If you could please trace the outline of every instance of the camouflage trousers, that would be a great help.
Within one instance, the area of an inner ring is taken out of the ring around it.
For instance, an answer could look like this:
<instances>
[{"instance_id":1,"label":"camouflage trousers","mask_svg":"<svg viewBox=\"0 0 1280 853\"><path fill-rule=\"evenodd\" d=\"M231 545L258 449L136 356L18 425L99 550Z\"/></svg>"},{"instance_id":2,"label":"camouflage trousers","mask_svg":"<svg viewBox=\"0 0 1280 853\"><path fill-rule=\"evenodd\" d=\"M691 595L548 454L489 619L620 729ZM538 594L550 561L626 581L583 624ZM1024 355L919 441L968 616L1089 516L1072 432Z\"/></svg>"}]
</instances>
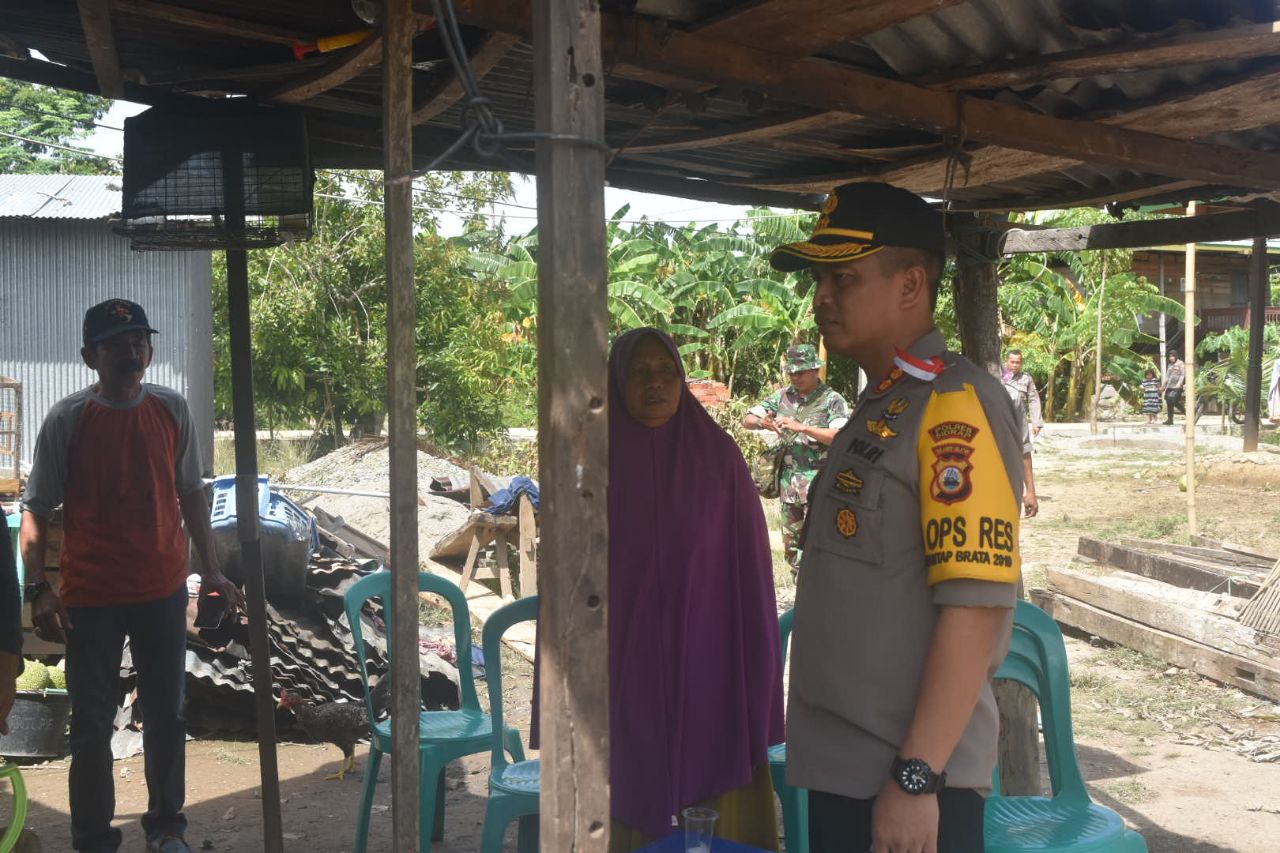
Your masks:
<instances>
[{"instance_id":1,"label":"camouflage trousers","mask_svg":"<svg viewBox=\"0 0 1280 853\"><path fill-rule=\"evenodd\" d=\"M801 503L789 503L785 502L780 504L781 512L781 526L785 560L791 566L793 573L798 570L801 556L800 540L806 516L807 504Z\"/></svg>"}]
</instances>

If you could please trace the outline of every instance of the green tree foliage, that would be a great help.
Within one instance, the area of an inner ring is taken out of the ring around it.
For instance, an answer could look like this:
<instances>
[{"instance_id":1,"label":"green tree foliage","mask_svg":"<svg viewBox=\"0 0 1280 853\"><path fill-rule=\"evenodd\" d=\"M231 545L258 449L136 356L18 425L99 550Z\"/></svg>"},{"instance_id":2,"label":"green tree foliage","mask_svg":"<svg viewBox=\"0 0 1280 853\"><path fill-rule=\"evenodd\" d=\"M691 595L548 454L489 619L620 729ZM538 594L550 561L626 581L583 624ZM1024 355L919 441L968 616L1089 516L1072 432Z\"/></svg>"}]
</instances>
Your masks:
<instances>
[{"instance_id":1,"label":"green tree foliage","mask_svg":"<svg viewBox=\"0 0 1280 853\"><path fill-rule=\"evenodd\" d=\"M77 174L118 174L119 166L115 161L71 152L42 143L47 142L74 147L74 143L94 132L94 123L110 109L111 101L103 97L0 78L0 131L41 142L26 141L0 135L0 174L56 173Z\"/></svg>"},{"instance_id":2,"label":"green tree foliage","mask_svg":"<svg viewBox=\"0 0 1280 853\"><path fill-rule=\"evenodd\" d=\"M385 420L387 303L384 270L381 183L373 173L320 173L317 178L314 239L249 254L254 377L259 409L270 425L316 425L340 443L350 434L377 434ZM417 296L418 385L421 420L438 442L448 445L477 438L502 426L501 409L511 383L500 363L503 293L483 288L462 269L468 246L436 235L437 210L446 209L475 213L492 197L510 194L506 175L435 175L416 185L414 261ZM229 330L227 325L225 268L220 253L215 260L215 358L218 413L224 420L230 413Z\"/></svg>"},{"instance_id":3,"label":"green tree foliage","mask_svg":"<svg viewBox=\"0 0 1280 853\"><path fill-rule=\"evenodd\" d=\"M1249 330L1242 327L1233 327L1219 334L1207 335L1196 348L1202 365L1196 374L1197 397L1215 406L1225 414L1228 409L1243 413L1246 409ZM1280 326L1265 325L1263 338L1262 377L1259 398L1260 411L1266 413L1266 396L1270 367L1280 355Z\"/></svg>"}]
</instances>

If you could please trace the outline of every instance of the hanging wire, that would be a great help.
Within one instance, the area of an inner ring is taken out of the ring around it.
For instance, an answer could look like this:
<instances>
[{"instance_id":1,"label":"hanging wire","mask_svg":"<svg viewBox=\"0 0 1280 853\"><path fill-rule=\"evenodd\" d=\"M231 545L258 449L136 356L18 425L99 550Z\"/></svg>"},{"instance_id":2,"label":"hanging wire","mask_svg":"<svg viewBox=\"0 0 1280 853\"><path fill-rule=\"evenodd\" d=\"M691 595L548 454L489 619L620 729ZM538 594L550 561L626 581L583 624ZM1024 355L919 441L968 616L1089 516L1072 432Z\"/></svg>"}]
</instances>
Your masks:
<instances>
[{"instance_id":1,"label":"hanging wire","mask_svg":"<svg viewBox=\"0 0 1280 853\"><path fill-rule=\"evenodd\" d=\"M609 146L602 141L575 134L532 132L508 132L491 109L491 103L480 91L457 19L452 0L432 0L438 27L447 55L465 94L461 115L462 134L425 167L396 180L409 180L435 170L468 144L483 159L500 159L516 171L524 171L509 154L508 143L517 142L557 141L581 144L611 153Z\"/></svg>"},{"instance_id":2,"label":"hanging wire","mask_svg":"<svg viewBox=\"0 0 1280 853\"><path fill-rule=\"evenodd\" d=\"M944 134L944 147L949 151L944 177L943 194L944 208L950 212L953 203L952 194L958 169L962 165L964 169L964 185L968 184L970 168L972 159L965 149L967 131L964 107L964 95L957 91L955 103L956 125L954 134Z\"/></svg>"}]
</instances>

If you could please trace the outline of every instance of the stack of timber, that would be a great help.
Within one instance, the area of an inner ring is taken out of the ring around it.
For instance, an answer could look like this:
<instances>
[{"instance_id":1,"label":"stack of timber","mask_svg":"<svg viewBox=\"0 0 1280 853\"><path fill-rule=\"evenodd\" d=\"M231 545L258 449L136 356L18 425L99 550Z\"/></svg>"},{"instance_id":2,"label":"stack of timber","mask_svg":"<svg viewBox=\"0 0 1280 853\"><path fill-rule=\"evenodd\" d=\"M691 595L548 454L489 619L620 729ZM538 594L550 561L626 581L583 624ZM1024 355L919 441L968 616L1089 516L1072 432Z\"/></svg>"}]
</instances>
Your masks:
<instances>
[{"instance_id":1,"label":"stack of timber","mask_svg":"<svg viewBox=\"0 0 1280 853\"><path fill-rule=\"evenodd\" d=\"M1256 629L1239 621L1247 603L1257 594L1276 563L1276 558L1233 544L1201 539L1193 547L1132 538L1111 542L1081 536L1077 556L1068 567L1048 570L1048 589L1031 590L1031 599L1061 623L1276 702L1280 702L1280 635Z\"/></svg>"}]
</instances>

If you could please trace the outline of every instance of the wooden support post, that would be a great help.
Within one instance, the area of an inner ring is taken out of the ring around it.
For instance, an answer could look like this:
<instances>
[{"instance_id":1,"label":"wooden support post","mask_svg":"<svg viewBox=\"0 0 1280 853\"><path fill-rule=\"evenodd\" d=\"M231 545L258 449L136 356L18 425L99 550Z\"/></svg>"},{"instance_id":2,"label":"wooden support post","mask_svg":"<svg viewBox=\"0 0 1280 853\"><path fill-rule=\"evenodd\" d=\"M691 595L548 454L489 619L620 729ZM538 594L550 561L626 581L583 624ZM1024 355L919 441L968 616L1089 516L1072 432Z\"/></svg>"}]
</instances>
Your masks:
<instances>
[{"instance_id":1,"label":"wooden support post","mask_svg":"<svg viewBox=\"0 0 1280 853\"><path fill-rule=\"evenodd\" d=\"M1185 289L1184 356L1185 368L1184 397L1185 417L1185 455L1188 531L1191 536L1199 534L1196 510L1195 455L1195 415L1196 395L1195 382L1196 374L1195 363L1196 325L1196 244L1191 242L1186 244ZM1187 206L1188 217L1194 216L1196 204L1193 200ZM1172 421L1172 410L1168 417Z\"/></svg>"},{"instance_id":2,"label":"wooden support post","mask_svg":"<svg viewBox=\"0 0 1280 853\"><path fill-rule=\"evenodd\" d=\"M1104 255L1098 303L1098 314L1096 326L1095 355L1095 383L1093 403L1091 407L1090 420L1090 426L1091 434L1097 434L1098 409L1102 395L1102 370L1104 315L1103 313L1106 289L1107 273L1106 259Z\"/></svg>"},{"instance_id":3,"label":"wooden support post","mask_svg":"<svg viewBox=\"0 0 1280 853\"><path fill-rule=\"evenodd\" d=\"M124 97L124 82L112 26L109 0L76 0L86 43L102 96L115 99Z\"/></svg>"},{"instance_id":4,"label":"wooden support post","mask_svg":"<svg viewBox=\"0 0 1280 853\"><path fill-rule=\"evenodd\" d=\"M542 251L539 257L539 470L542 506L540 597L541 850L547 853L600 853L609 847L609 693L607 611L608 569L607 488L607 302L603 188L606 152L590 143L604 143L604 79L601 57L599 8L595 0L544 0L533 6L535 120L537 131L559 136L537 142L538 221Z\"/></svg>"},{"instance_id":5,"label":"wooden support post","mask_svg":"<svg viewBox=\"0 0 1280 853\"><path fill-rule=\"evenodd\" d=\"M1249 310L1249 335L1246 389L1245 422L1243 428L1243 451L1248 452L1256 451L1258 447L1261 413L1264 331L1265 313L1269 295L1267 244L1266 237L1256 236L1253 242L1250 271Z\"/></svg>"},{"instance_id":6,"label":"wooden support post","mask_svg":"<svg viewBox=\"0 0 1280 853\"><path fill-rule=\"evenodd\" d=\"M1000 344L997 293L999 284L994 263L981 263L962 256L954 283L955 312L963 354L997 378L1001 376ZM978 226L988 223L985 217L981 218L969 213L951 213L952 233L957 235L957 241L980 255L983 251L983 238Z\"/></svg>"},{"instance_id":7,"label":"wooden support post","mask_svg":"<svg viewBox=\"0 0 1280 853\"><path fill-rule=\"evenodd\" d=\"M391 762L393 850L429 850L431 827L421 827L420 806L418 603L417 455L415 318L416 298L413 273L412 164L412 41L416 29L411 0L384 0L383 99L385 257L388 298L388 419L390 466L390 547L393 602L384 602L393 615L388 647L392 659Z\"/></svg>"},{"instance_id":8,"label":"wooden support post","mask_svg":"<svg viewBox=\"0 0 1280 853\"><path fill-rule=\"evenodd\" d=\"M521 495L518 504L518 529L520 580L520 596L525 597L537 594L537 521L532 503L527 495Z\"/></svg>"}]
</instances>

